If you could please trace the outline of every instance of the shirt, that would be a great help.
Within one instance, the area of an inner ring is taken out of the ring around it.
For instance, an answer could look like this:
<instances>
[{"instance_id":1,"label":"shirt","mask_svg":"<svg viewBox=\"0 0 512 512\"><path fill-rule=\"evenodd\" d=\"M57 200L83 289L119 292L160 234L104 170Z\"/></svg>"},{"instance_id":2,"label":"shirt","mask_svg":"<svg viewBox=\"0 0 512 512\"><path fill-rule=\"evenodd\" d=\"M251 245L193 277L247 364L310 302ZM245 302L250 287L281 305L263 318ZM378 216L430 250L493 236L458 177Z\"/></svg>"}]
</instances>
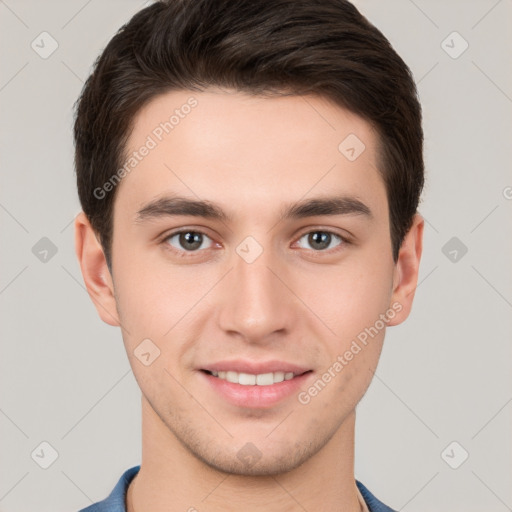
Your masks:
<instances>
[{"instance_id":1,"label":"shirt","mask_svg":"<svg viewBox=\"0 0 512 512\"><path fill-rule=\"evenodd\" d=\"M125 502L127 489L130 483L140 469L140 465L131 468L125 471L108 497L103 500L81 510L78 512L126 512ZM356 484L358 491L358 497L365 512L397 512L380 501L360 482L356 479Z\"/></svg>"}]
</instances>

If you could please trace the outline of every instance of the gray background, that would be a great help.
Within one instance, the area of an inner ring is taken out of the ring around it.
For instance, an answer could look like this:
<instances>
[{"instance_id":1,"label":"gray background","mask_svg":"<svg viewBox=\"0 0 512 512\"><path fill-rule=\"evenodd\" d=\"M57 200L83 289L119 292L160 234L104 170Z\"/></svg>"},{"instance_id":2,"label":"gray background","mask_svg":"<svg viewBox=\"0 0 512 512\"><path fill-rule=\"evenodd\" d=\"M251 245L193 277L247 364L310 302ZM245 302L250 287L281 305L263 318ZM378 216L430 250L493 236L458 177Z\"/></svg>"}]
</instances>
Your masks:
<instances>
[{"instance_id":1,"label":"gray background","mask_svg":"<svg viewBox=\"0 0 512 512\"><path fill-rule=\"evenodd\" d=\"M425 154L428 178L420 210L427 220L420 283L411 317L405 324L388 330L382 358L369 391L358 408L356 439L356 475L376 496L400 511L512 511L512 376L511 349L512 267L512 184L511 163L512 109L512 0L445 1L407 0L360 0L355 4L389 39L414 72L424 110ZM147 2L131 0L88 0L56 1L0 0L0 47L1 167L0 210L2 259L0 279L2 351L0 361L0 511L74 511L106 496L125 469L140 462L140 393L128 364L119 330L102 324L85 290L74 253L72 221L79 210L73 172L72 107L97 55L118 28ZM55 44L43 32L47 31L59 46L47 59L39 55ZM40 443L46 441L59 455L46 470L39 466L52 462L52 449ZM470 46L460 55L465 40Z\"/></svg>"}]
</instances>

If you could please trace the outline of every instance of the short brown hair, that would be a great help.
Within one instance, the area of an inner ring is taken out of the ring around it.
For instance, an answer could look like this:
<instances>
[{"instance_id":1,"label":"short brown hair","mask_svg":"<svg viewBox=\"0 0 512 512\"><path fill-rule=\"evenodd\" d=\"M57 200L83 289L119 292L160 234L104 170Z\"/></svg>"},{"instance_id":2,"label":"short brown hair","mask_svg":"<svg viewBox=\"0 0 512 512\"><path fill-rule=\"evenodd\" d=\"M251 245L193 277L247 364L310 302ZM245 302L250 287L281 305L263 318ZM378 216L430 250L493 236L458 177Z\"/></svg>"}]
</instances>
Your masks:
<instances>
[{"instance_id":1,"label":"short brown hair","mask_svg":"<svg viewBox=\"0 0 512 512\"><path fill-rule=\"evenodd\" d=\"M136 13L115 35L98 58L77 102L74 128L76 173L79 198L83 209L100 240L110 268L114 202L117 186L100 199L94 192L105 183L124 165L126 143L132 131L135 115L151 100L163 93L174 90L203 90L212 86L226 87L257 95L285 95L316 94L327 98L365 119L376 129L379 141L379 169L385 183L389 206L390 232L395 262L404 237L410 227L418 205L424 179L422 113L411 71L381 32L375 27L347 0L162 0Z\"/></svg>"}]
</instances>

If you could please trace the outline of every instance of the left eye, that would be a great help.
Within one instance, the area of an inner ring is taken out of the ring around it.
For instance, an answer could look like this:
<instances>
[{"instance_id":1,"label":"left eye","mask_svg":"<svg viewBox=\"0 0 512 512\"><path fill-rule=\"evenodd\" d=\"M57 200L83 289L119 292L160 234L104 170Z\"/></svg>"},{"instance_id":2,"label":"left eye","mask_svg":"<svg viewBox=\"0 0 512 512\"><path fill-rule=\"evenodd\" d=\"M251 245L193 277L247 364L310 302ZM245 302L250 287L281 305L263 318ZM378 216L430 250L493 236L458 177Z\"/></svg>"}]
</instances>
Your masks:
<instances>
[{"instance_id":1,"label":"left eye","mask_svg":"<svg viewBox=\"0 0 512 512\"><path fill-rule=\"evenodd\" d=\"M191 252L211 247L212 240L206 235L202 233L193 231L183 231L172 234L164 240L179 251L184 249L188 252ZM211 243L205 247L204 245L207 240Z\"/></svg>"},{"instance_id":2,"label":"left eye","mask_svg":"<svg viewBox=\"0 0 512 512\"><path fill-rule=\"evenodd\" d=\"M307 233L300 238L299 242L304 239L306 239L308 244L315 250L321 251L327 249L332 248L331 243L336 240L339 242L334 246L340 245L343 241L342 237L333 233L326 231L312 231Z\"/></svg>"}]
</instances>

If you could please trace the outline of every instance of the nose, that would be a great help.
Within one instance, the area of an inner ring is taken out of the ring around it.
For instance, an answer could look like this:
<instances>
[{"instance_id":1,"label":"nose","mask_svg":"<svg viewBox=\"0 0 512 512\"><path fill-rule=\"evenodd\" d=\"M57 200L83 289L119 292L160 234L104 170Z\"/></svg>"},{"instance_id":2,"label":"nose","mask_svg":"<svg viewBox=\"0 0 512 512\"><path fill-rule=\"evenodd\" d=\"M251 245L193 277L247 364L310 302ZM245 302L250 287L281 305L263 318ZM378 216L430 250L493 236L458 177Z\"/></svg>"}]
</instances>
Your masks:
<instances>
[{"instance_id":1,"label":"nose","mask_svg":"<svg viewBox=\"0 0 512 512\"><path fill-rule=\"evenodd\" d=\"M292 326L297 325L300 303L291 290L288 281L291 279L283 263L279 263L269 250L264 250L256 260L250 263L235 253L233 257L233 267L223 285L221 292L224 296L220 302L219 320L220 328L230 336L237 336L252 344L265 344L274 342L277 337L290 333Z\"/></svg>"}]
</instances>

